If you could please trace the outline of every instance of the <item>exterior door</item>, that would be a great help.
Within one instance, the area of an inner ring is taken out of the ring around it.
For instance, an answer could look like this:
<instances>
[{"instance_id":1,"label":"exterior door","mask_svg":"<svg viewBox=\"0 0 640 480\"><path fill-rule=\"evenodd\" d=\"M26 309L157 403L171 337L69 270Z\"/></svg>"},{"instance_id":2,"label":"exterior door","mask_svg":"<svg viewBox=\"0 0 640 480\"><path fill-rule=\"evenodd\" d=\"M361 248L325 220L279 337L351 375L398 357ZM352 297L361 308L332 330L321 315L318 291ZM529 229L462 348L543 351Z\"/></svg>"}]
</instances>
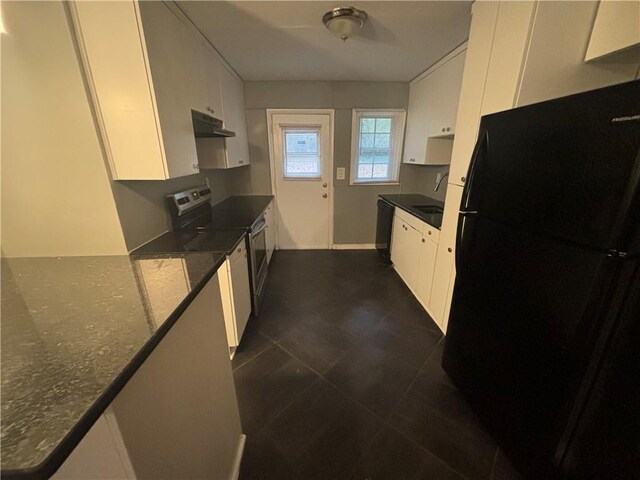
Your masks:
<instances>
[{"instance_id":1,"label":"exterior door","mask_svg":"<svg viewBox=\"0 0 640 480\"><path fill-rule=\"evenodd\" d=\"M277 201L277 242L280 249L327 249L331 247L332 239L332 203L333 125L332 112L279 113L270 110L270 139L272 151L271 161L274 191Z\"/></svg>"}]
</instances>

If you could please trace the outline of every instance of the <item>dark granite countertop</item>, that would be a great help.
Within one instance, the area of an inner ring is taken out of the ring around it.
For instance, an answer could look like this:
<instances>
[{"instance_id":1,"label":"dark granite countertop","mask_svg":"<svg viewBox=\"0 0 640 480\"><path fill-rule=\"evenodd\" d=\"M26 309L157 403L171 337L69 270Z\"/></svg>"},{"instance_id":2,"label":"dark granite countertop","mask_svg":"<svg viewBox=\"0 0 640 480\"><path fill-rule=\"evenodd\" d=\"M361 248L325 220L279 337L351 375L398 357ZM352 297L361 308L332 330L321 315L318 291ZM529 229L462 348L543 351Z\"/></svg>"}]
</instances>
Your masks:
<instances>
[{"instance_id":1,"label":"dark granite countertop","mask_svg":"<svg viewBox=\"0 0 640 480\"><path fill-rule=\"evenodd\" d=\"M3 258L1 262L1 409L1 452L2 477L47 478L56 470L172 326L192 300L225 260L224 254L204 253L185 253L165 255L36 258Z\"/></svg>"},{"instance_id":2,"label":"dark granite countertop","mask_svg":"<svg viewBox=\"0 0 640 480\"><path fill-rule=\"evenodd\" d=\"M247 233L242 229L227 229L223 230L176 231L170 231L143 245L132 252L131 255L158 253L203 252L216 252L228 255L232 252L245 237Z\"/></svg>"},{"instance_id":3,"label":"dark granite countertop","mask_svg":"<svg viewBox=\"0 0 640 480\"><path fill-rule=\"evenodd\" d=\"M211 223L208 227L216 229L241 229L250 230L257 219L265 210L274 197L270 195L258 196L252 195L250 196L231 196L211 208Z\"/></svg>"},{"instance_id":4,"label":"dark granite countertop","mask_svg":"<svg viewBox=\"0 0 640 480\"><path fill-rule=\"evenodd\" d=\"M444 208L444 204L443 202L421 194L385 194L383 195L379 195L379 197L415 216L425 222L438 229L441 229L443 214L441 213L424 213L414 207L417 206L434 206Z\"/></svg>"}]
</instances>

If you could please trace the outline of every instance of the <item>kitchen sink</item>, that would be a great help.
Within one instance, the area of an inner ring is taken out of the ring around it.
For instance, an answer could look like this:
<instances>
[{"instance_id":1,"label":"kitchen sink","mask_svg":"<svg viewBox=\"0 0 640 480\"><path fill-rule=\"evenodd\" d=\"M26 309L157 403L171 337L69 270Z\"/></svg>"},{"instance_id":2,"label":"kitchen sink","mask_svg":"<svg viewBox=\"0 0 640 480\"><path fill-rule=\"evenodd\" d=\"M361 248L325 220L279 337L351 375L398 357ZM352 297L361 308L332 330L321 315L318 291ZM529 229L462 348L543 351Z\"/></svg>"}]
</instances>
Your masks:
<instances>
[{"instance_id":1,"label":"kitchen sink","mask_svg":"<svg viewBox=\"0 0 640 480\"><path fill-rule=\"evenodd\" d=\"M443 209L440 207L432 205L414 205L411 207L425 214L443 214Z\"/></svg>"}]
</instances>

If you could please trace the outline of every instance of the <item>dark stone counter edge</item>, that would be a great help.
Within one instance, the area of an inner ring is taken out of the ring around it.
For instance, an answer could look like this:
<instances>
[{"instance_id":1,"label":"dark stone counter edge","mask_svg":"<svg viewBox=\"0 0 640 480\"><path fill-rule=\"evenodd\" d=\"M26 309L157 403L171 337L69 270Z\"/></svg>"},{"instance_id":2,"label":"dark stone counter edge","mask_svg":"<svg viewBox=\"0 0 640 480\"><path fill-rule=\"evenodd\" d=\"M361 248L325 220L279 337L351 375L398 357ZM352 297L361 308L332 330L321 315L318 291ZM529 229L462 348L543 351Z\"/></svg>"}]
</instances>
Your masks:
<instances>
[{"instance_id":1,"label":"dark stone counter edge","mask_svg":"<svg viewBox=\"0 0 640 480\"><path fill-rule=\"evenodd\" d=\"M438 230L441 230L441 226L436 226L432 225L429 221L424 218L417 212L402 204L391 199L384 195L379 195L379 199L380 198L389 203L394 205L396 207L400 208L410 214L422 221L430 225ZM428 198L439 206L443 207L443 202L432 199L429 197L425 197Z\"/></svg>"},{"instance_id":2,"label":"dark stone counter edge","mask_svg":"<svg viewBox=\"0 0 640 480\"><path fill-rule=\"evenodd\" d=\"M103 393L89 408L63 439L38 466L22 469L4 470L0 471L0 478L4 480L18 479L23 480L38 480L49 479L60 467L123 388L166 335L199 293L217 272L227 257L221 257L197 285L182 301L169 317L148 340Z\"/></svg>"}]
</instances>

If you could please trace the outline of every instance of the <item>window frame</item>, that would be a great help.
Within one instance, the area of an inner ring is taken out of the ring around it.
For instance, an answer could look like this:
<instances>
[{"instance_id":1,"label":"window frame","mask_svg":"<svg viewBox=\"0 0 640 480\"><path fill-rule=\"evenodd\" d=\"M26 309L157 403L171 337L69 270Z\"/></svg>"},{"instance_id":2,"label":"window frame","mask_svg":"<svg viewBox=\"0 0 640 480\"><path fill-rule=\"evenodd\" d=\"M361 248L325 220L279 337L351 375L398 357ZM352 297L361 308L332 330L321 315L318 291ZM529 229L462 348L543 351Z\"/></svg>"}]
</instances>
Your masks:
<instances>
[{"instance_id":1,"label":"window frame","mask_svg":"<svg viewBox=\"0 0 640 480\"><path fill-rule=\"evenodd\" d=\"M350 185L399 185L399 174L402 156L406 118L406 109L352 109L352 122L350 176ZM362 117L368 118L373 117L393 117L392 124L396 124L392 130L390 140L392 146L390 162L391 174L388 180L373 179L369 181L357 178L360 136L360 121Z\"/></svg>"}]
</instances>

